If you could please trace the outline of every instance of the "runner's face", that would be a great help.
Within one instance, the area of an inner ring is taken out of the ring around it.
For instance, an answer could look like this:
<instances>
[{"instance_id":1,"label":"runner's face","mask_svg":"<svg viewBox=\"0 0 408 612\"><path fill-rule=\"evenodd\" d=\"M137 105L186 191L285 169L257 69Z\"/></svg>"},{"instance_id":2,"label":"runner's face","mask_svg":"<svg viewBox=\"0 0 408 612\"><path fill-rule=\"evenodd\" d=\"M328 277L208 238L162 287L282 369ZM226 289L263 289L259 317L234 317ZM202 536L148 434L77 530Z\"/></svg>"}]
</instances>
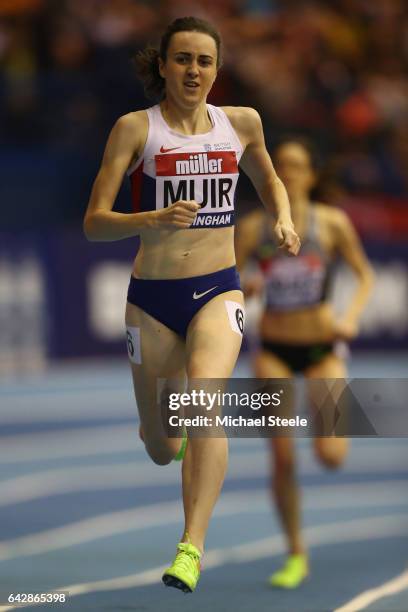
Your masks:
<instances>
[{"instance_id":1,"label":"runner's face","mask_svg":"<svg viewBox=\"0 0 408 612\"><path fill-rule=\"evenodd\" d=\"M217 72L217 50L215 41L210 35L199 32L177 32L172 37L169 44L166 63L159 59L160 74L166 81L166 96L175 99L184 106L191 108L206 100L208 94L215 80Z\"/></svg>"},{"instance_id":2,"label":"runner's face","mask_svg":"<svg viewBox=\"0 0 408 612\"><path fill-rule=\"evenodd\" d=\"M280 146L275 153L274 164L278 175L283 181L288 192L289 197L307 198L316 181L316 176L311 164L310 155L301 144L295 143L287 143Z\"/></svg>"}]
</instances>

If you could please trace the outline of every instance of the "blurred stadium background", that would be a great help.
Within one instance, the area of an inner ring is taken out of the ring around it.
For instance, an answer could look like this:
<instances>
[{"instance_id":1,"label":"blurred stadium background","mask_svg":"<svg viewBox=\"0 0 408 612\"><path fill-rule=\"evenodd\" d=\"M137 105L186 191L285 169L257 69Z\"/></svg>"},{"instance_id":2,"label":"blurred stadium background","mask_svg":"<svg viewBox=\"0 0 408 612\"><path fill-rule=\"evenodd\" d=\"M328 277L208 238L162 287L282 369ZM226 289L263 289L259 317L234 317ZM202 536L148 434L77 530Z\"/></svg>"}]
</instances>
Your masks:
<instances>
[{"instance_id":1,"label":"blurred stadium background","mask_svg":"<svg viewBox=\"0 0 408 612\"><path fill-rule=\"evenodd\" d=\"M331 1L261 0L203 0L192 4L184 1L86 0L0 0L0 158L1 233L0 238L0 372L4 374L38 370L60 359L124 354L123 333L124 297L136 240L110 244L88 244L81 231L82 218L108 133L118 116L150 104L133 74L131 56L148 42L156 42L164 26L174 17L192 13L209 19L219 27L225 42L224 65L211 95L211 103L256 106L263 118L267 142L271 146L284 132L308 134L317 145L324 163L322 186L324 199L347 210L355 223L377 272L376 290L364 318L362 333L354 348L373 351L408 350L408 6L404 0L340 0ZM239 190L240 213L253 206L256 197L244 177ZM130 210L129 186L125 181L116 210ZM350 278L343 276L335 297L339 304L350 288Z\"/></svg>"}]
</instances>

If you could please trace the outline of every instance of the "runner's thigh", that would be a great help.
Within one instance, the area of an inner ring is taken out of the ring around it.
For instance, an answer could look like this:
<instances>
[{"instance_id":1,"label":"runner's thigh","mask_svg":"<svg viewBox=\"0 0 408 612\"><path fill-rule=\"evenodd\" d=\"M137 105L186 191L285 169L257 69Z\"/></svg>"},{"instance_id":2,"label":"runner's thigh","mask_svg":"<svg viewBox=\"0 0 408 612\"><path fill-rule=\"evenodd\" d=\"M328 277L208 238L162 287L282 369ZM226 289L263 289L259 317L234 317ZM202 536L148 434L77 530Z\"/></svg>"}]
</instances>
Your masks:
<instances>
[{"instance_id":1,"label":"runner's thigh","mask_svg":"<svg viewBox=\"0 0 408 612\"><path fill-rule=\"evenodd\" d=\"M185 357L184 342L182 338L171 330L135 305L127 303L126 312L126 324L128 339L128 350L134 385L136 399L142 426L145 436L156 439L165 435L164 431L161 426L161 412L157 394L158 379L167 379L171 388L177 391L183 387L185 378ZM133 344L133 355L131 354L132 350L129 346L129 339Z\"/></svg>"},{"instance_id":2,"label":"runner's thigh","mask_svg":"<svg viewBox=\"0 0 408 612\"><path fill-rule=\"evenodd\" d=\"M233 290L216 296L204 306L193 318L188 329L186 345L186 362L188 378L229 378L233 370L241 347L244 318L244 304L242 292L238 290Z\"/></svg>"}]
</instances>

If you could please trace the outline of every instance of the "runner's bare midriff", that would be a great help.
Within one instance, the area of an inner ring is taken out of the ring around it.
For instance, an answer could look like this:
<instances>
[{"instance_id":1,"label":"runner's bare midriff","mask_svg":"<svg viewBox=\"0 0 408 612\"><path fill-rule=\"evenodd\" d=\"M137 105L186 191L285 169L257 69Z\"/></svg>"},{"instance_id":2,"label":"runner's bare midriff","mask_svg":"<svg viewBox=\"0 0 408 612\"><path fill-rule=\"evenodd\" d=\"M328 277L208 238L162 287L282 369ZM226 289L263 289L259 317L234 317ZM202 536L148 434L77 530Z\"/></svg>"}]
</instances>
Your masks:
<instances>
[{"instance_id":1,"label":"runner's bare midriff","mask_svg":"<svg viewBox=\"0 0 408 612\"><path fill-rule=\"evenodd\" d=\"M183 278L208 274L235 265L234 240L234 231L233 227L215 229L145 230L141 233L141 245L133 266L133 275L138 278L151 279L168 279Z\"/></svg>"},{"instance_id":2,"label":"runner's bare midriff","mask_svg":"<svg viewBox=\"0 0 408 612\"><path fill-rule=\"evenodd\" d=\"M301 344L303 345L324 342L331 342L334 337L334 329L335 319L332 307L327 303L323 303L293 312L282 312L268 311L263 314L260 325L260 332L263 339L275 342L281 342L287 344Z\"/></svg>"}]
</instances>

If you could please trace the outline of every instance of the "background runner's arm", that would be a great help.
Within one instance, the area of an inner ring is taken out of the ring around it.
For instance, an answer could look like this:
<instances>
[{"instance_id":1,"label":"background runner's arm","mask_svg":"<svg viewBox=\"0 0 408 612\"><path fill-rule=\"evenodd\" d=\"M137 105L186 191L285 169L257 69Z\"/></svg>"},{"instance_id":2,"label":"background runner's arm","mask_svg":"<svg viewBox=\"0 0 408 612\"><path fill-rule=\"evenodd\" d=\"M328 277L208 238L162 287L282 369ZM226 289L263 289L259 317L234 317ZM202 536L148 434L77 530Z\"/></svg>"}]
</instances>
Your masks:
<instances>
[{"instance_id":1,"label":"background runner's arm","mask_svg":"<svg viewBox=\"0 0 408 612\"><path fill-rule=\"evenodd\" d=\"M258 245L261 225L264 220L264 213L258 210L249 213L240 218L239 219L236 225L235 234L235 244L236 264L239 271L241 271L255 250Z\"/></svg>"},{"instance_id":2,"label":"background runner's arm","mask_svg":"<svg viewBox=\"0 0 408 612\"><path fill-rule=\"evenodd\" d=\"M336 210L333 219L337 250L350 267L351 267L357 278L358 284L356 289L350 300L349 304L345 312L337 323L338 331L338 335L350 339L357 335L359 319L366 305L372 291L374 280L374 273L364 251L359 238L351 222L346 214L342 211Z\"/></svg>"},{"instance_id":3,"label":"background runner's arm","mask_svg":"<svg viewBox=\"0 0 408 612\"><path fill-rule=\"evenodd\" d=\"M255 210L240 218L237 223L235 233L235 251L237 268L240 273L244 272L245 266L250 259L254 254L259 244L263 227L266 221L264 211L260 210ZM264 280L261 272L258 270L253 270L248 274L241 275L241 284L243 292L246 298L256 294L260 294L264 287Z\"/></svg>"},{"instance_id":4,"label":"background runner's arm","mask_svg":"<svg viewBox=\"0 0 408 612\"><path fill-rule=\"evenodd\" d=\"M289 201L285 186L276 173L269 155L266 149L262 125L259 115L254 109L246 108L240 110L245 113L245 117L240 123L241 127L240 131L246 145L244 153L239 164L251 180L263 204L268 212L275 216L277 221L275 231L280 243L292 254L297 254L300 244L292 222Z\"/></svg>"}]
</instances>

